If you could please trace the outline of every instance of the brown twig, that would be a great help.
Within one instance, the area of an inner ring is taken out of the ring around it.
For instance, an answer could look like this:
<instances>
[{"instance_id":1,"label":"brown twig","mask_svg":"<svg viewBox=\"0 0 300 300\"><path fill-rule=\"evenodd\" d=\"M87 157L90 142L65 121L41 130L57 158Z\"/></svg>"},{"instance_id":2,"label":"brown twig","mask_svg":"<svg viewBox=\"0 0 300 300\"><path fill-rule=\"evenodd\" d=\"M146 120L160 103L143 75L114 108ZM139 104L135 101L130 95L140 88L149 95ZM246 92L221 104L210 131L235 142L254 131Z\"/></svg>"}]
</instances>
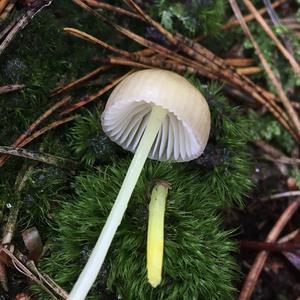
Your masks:
<instances>
[{"instance_id":1,"label":"brown twig","mask_svg":"<svg viewBox=\"0 0 300 300\"><path fill-rule=\"evenodd\" d=\"M9 3L10 0L1 0L0 3L0 16L4 10Z\"/></svg>"},{"instance_id":2,"label":"brown twig","mask_svg":"<svg viewBox=\"0 0 300 300\"><path fill-rule=\"evenodd\" d=\"M78 102L72 105L65 110L61 113L60 112L60 117L70 113L71 112L93 101L108 91L115 86L132 72L129 72L124 75L115 79L110 83L104 87L102 88L96 93L92 95L86 96L78 101Z\"/></svg>"},{"instance_id":3,"label":"brown twig","mask_svg":"<svg viewBox=\"0 0 300 300\"><path fill-rule=\"evenodd\" d=\"M239 240L240 247L245 248L258 250L273 251L278 252L291 251L295 251L300 249L300 244L291 242L280 243L278 242L262 242L250 240L241 240L240 242Z\"/></svg>"},{"instance_id":4,"label":"brown twig","mask_svg":"<svg viewBox=\"0 0 300 300\"><path fill-rule=\"evenodd\" d=\"M17 146L22 147L23 147L31 142L40 136L49 131L58 127L60 127L59 126L74 120L77 116L70 116L56 121L55 121L47 125L41 129L36 131L31 135L29 136Z\"/></svg>"},{"instance_id":5,"label":"brown twig","mask_svg":"<svg viewBox=\"0 0 300 300\"><path fill-rule=\"evenodd\" d=\"M15 229L20 208L21 208L22 204L19 197L19 193L23 188L28 177L32 169L31 164L30 166L24 165L24 166L19 173L15 182L15 200L11 208L8 219L5 226L2 236L1 243L2 246L7 247L11 244ZM6 269L7 259L2 257L1 257L0 264L0 279L1 285L6 292L8 289Z\"/></svg>"},{"instance_id":6,"label":"brown twig","mask_svg":"<svg viewBox=\"0 0 300 300\"><path fill-rule=\"evenodd\" d=\"M35 5L24 11L24 13L15 21L14 21L10 24L8 26L4 31L0 33L0 40L3 39L0 44L0 56L8 46L13 40L18 33L25 28L34 17L37 14L44 8L48 6L52 3L53 0L41 0L35 2ZM6 7L5 2L8 0L2 0L2 2ZM1 5L0 8L1 10Z\"/></svg>"},{"instance_id":7,"label":"brown twig","mask_svg":"<svg viewBox=\"0 0 300 300\"><path fill-rule=\"evenodd\" d=\"M104 3L100 1L88 0L83 0L83 2L84 2L88 5L95 8L100 8L106 10L111 11L118 14L142 20L142 19L139 15L132 12L116 6L108 4L109 3Z\"/></svg>"},{"instance_id":8,"label":"brown twig","mask_svg":"<svg viewBox=\"0 0 300 300\"><path fill-rule=\"evenodd\" d=\"M293 55L287 50L273 32L267 23L263 18L258 12L254 5L248 0L243 0L244 3L248 9L258 22L266 33L271 39L282 54L285 57L292 67L295 73L300 77L300 67L298 63L295 59Z\"/></svg>"},{"instance_id":9,"label":"brown twig","mask_svg":"<svg viewBox=\"0 0 300 300\"><path fill-rule=\"evenodd\" d=\"M11 85L1 86L0 89L0 95L3 94L12 92L21 90L22 89L26 86L22 84L14 84L16 85Z\"/></svg>"},{"instance_id":10,"label":"brown twig","mask_svg":"<svg viewBox=\"0 0 300 300\"><path fill-rule=\"evenodd\" d=\"M111 51L118 53L119 55L128 56L129 54L129 52L112 46L106 43L99 39L95 38L95 37L77 29L73 28L64 28L63 30L66 32L79 38L90 42L101 46Z\"/></svg>"},{"instance_id":11,"label":"brown twig","mask_svg":"<svg viewBox=\"0 0 300 300\"><path fill-rule=\"evenodd\" d=\"M48 278L50 277L43 276L43 274L39 272L35 265L33 261L29 260L27 257L17 250L14 249L12 250L1 247L0 251L4 252L11 260L13 265L18 271L26 276L37 284L49 294L53 299L57 299L55 294L63 298L63 299L67 299L68 295L66 291L65 291L60 287L51 279L51 282Z\"/></svg>"},{"instance_id":12,"label":"brown twig","mask_svg":"<svg viewBox=\"0 0 300 300\"><path fill-rule=\"evenodd\" d=\"M1 14L0 15L0 21L4 21L8 16L9 14L13 9L15 5L15 1L17 0L12 0L5 8Z\"/></svg>"},{"instance_id":13,"label":"brown twig","mask_svg":"<svg viewBox=\"0 0 300 300\"><path fill-rule=\"evenodd\" d=\"M2 236L1 244L5 246L6 245L11 244L14 233L16 225L17 219L22 203L19 198L19 194L20 192L23 188L28 177L32 170L32 166L30 166L24 165L24 166L19 173L16 180L15 184L16 194L15 192L16 199L11 208L7 222L3 233Z\"/></svg>"},{"instance_id":14,"label":"brown twig","mask_svg":"<svg viewBox=\"0 0 300 300\"><path fill-rule=\"evenodd\" d=\"M274 158L268 155L264 155L263 158L263 159L277 163L291 165L295 166L296 165L300 165L300 159L293 158L287 157L286 156L278 158Z\"/></svg>"},{"instance_id":15,"label":"brown twig","mask_svg":"<svg viewBox=\"0 0 300 300\"><path fill-rule=\"evenodd\" d=\"M18 147L23 147L31 142L40 136L47 132L51 130L75 119L77 117L75 116L71 116L60 120L55 121L47 125L41 129L36 131L29 136L26 137L22 142L18 144ZM0 159L0 167L4 165L4 164L9 158L9 156L2 156Z\"/></svg>"},{"instance_id":16,"label":"brown twig","mask_svg":"<svg viewBox=\"0 0 300 300\"><path fill-rule=\"evenodd\" d=\"M261 251L257 256L246 278L238 300L249 300L255 288L256 283L266 261L268 256L268 251ZM291 202L281 215L266 238L266 242L274 243L275 242L286 225L298 209L300 205L300 200L299 198L295 201Z\"/></svg>"},{"instance_id":17,"label":"brown twig","mask_svg":"<svg viewBox=\"0 0 300 300\"><path fill-rule=\"evenodd\" d=\"M84 82L105 71L106 71L112 67L110 66L102 66L85 75L78 79L71 82L66 85L55 90L53 92L50 96L53 97L66 92L74 88Z\"/></svg>"},{"instance_id":18,"label":"brown twig","mask_svg":"<svg viewBox=\"0 0 300 300\"><path fill-rule=\"evenodd\" d=\"M236 67L248 67L254 64L255 63L254 59L250 58L228 58L224 59L224 62L229 65Z\"/></svg>"},{"instance_id":19,"label":"brown twig","mask_svg":"<svg viewBox=\"0 0 300 300\"><path fill-rule=\"evenodd\" d=\"M14 233L17 219L21 205L21 201L18 201L17 199L16 203L13 204L11 208L9 216L4 232L2 239L2 245L6 245L11 243Z\"/></svg>"},{"instance_id":20,"label":"brown twig","mask_svg":"<svg viewBox=\"0 0 300 300\"><path fill-rule=\"evenodd\" d=\"M299 234L299 229L297 229L284 236L278 240L278 243L283 243L288 242L295 239Z\"/></svg>"},{"instance_id":21,"label":"brown twig","mask_svg":"<svg viewBox=\"0 0 300 300\"><path fill-rule=\"evenodd\" d=\"M78 169L79 165L76 161L48 154L36 152L21 148L16 148L4 146L0 146L0 153L14 156L21 157L37 161L47 164L55 166L58 168L62 168L71 169L73 170Z\"/></svg>"},{"instance_id":22,"label":"brown twig","mask_svg":"<svg viewBox=\"0 0 300 300\"><path fill-rule=\"evenodd\" d=\"M238 68L236 69L239 74L247 75L251 75L256 74L262 72L262 68L258 67L245 67L241 68Z\"/></svg>"},{"instance_id":23,"label":"brown twig","mask_svg":"<svg viewBox=\"0 0 300 300\"><path fill-rule=\"evenodd\" d=\"M51 107L45 112L36 120L35 120L23 134L17 138L15 142L10 146L12 147L18 147L25 139L29 137L32 133L41 123L58 109L65 105L65 104L71 100L71 98L72 97L68 96L63 98ZM8 156L7 155L4 155L0 156L0 167L1 167Z\"/></svg>"},{"instance_id":24,"label":"brown twig","mask_svg":"<svg viewBox=\"0 0 300 300\"><path fill-rule=\"evenodd\" d=\"M268 154L274 157L275 158L285 157L284 153L279 150L266 142L263 140L256 140L252 142L254 144Z\"/></svg>"}]
</instances>

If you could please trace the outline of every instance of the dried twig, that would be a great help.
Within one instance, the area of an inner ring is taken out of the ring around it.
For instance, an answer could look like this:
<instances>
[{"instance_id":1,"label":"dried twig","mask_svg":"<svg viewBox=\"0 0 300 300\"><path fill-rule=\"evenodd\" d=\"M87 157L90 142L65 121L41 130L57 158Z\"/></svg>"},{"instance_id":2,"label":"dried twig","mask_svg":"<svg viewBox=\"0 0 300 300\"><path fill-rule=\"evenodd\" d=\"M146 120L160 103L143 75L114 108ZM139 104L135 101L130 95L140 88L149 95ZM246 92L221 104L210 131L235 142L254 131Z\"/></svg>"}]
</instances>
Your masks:
<instances>
[{"instance_id":1,"label":"dried twig","mask_svg":"<svg viewBox=\"0 0 300 300\"><path fill-rule=\"evenodd\" d=\"M172 60L176 63L181 65L180 70L189 65L192 69L197 69L198 73L209 78L218 79L232 83L248 93L261 103L265 105L292 135L296 140L296 136L289 124L289 120L285 113L275 102L269 93L257 86L246 77L238 73L231 67L225 64L223 60L217 57L212 53L200 45L194 43L190 40L178 34L174 36L163 28L160 24L154 21L151 17L147 15L132 1L123 1L133 6L144 19L144 21L155 27L170 43L174 45L175 49L184 51L191 59L178 54L175 52L135 34L125 28L110 21L105 17L94 11L86 5L81 0L72 0L77 4L84 9L88 11L105 23L111 26L121 33L144 46L148 47L154 51L167 58ZM137 56L133 60L143 63Z\"/></svg>"},{"instance_id":2,"label":"dried twig","mask_svg":"<svg viewBox=\"0 0 300 300\"><path fill-rule=\"evenodd\" d=\"M38 119L34 121L24 133L13 143L12 147L16 147L20 145L27 137L31 135L34 130L47 118L56 111L60 108L66 105L71 99L71 97L70 96L66 96L60 100L43 113Z\"/></svg>"},{"instance_id":3,"label":"dried twig","mask_svg":"<svg viewBox=\"0 0 300 300\"><path fill-rule=\"evenodd\" d=\"M254 144L268 154L274 157L274 158L278 158L285 157L284 153L279 150L266 142L263 140L256 140L252 142Z\"/></svg>"},{"instance_id":4,"label":"dried twig","mask_svg":"<svg viewBox=\"0 0 300 300\"><path fill-rule=\"evenodd\" d=\"M18 147L22 147L28 144L38 137L51 130L61 125L71 121L75 119L77 117L75 116L71 116L60 120L55 121L47 125L41 129L36 131L29 136L25 138L22 142L18 144ZM9 158L9 156L5 155L7 156L2 156L0 159L0 167L4 165L4 164Z\"/></svg>"},{"instance_id":5,"label":"dried twig","mask_svg":"<svg viewBox=\"0 0 300 300\"><path fill-rule=\"evenodd\" d=\"M251 75L256 74L262 72L262 68L258 67L245 67L241 68L238 68L236 69L239 74L247 75Z\"/></svg>"},{"instance_id":6,"label":"dried twig","mask_svg":"<svg viewBox=\"0 0 300 300\"><path fill-rule=\"evenodd\" d=\"M56 96L60 94L64 93L70 90L84 82L105 71L106 71L112 67L110 66L102 66L85 75L78 79L71 82L66 85L55 90L53 92L51 95L51 97Z\"/></svg>"},{"instance_id":7,"label":"dried twig","mask_svg":"<svg viewBox=\"0 0 300 300\"><path fill-rule=\"evenodd\" d=\"M78 169L79 165L77 162L72 160L52 155L28 150L21 148L16 148L4 146L0 146L0 153L26 158L44 163L55 166L58 168L62 168L71 169L73 170Z\"/></svg>"},{"instance_id":8,"label":"dried twig","mask_svg":"<svg viewBox=\"0 0 300 300\"><path fill-rule=\"evenodd\" d=\"M65 291L55 283L52 279L50 281L48 276L43 276L38 270L35 265L33 261L29 260L27 257L17 250L10 250L3 247L0 250L10 257L12 263L17 270L29 278L37 284L49 294L53 299L57 299L55 294L63 298L63 299L67 299L68 295L66 291Z\"/></svg>"},{"instance_id":9,"label":"dried twig","mask_svg":"<svg viewBox=\"0 0 300 300\"><path fill-rule=\"evenodd\" d=\"M60 116L63 116L70 113L71 112L93 101L108 91L117 84L130 74L130 72L114 80L109 84L102 88L96 93L92 95L88 96L86 96L78 101L78 102L72 105L61 113Z\"/></svg>"},{"instance_id":10,"label":"dried twig","mask_svg":"<svg viewBox=\"0 0 300 300\"><path fill-rule=\"evenodd\" d=\"M256 257L255 261L252 266L246 278L242 289L238 300L249 300L254 290L256 283L266 261L268 256L268 251L261 251ZM300 199L298 198L297 200L292 202L288 206L277 221L268 235L265 242L275 242L279 236L281 232L286 225L294 214L298 209L300 205Z\"/></svg>"},{"instance_id":11,"label":"dried twig","mask_svg":"<svg viewBox=\"0 0 300 300\"><path fill-rule=\"evenodd\" d=\"M9 3L10 0L1 0L0 3L0 16L4 10Z\"/></svg>"},{"instance_id":12,"label":"dried twig","mask_svg":"<svg viewBox=\"0 0 300 300\"><path fill-rule=\"evenodd\" d=\"M13 9L15 5L15 1L17 0L11 0L9 4L8 4L0 15L0 21L4 21L6 19L9 14Z\"/></svg>"},{"instance_id":13,"label":"dried twig","mask_svg":"<svg viewBox=\"0 0 300 300\"><path fill-rule=\"evenodd\" d=\"M275 199L285 198L294 197L300 196L300 191L298 190L296 191L291 191L279 193L271 195L261 200L263 201Z\"/></svg>"},{"instance_id":14,"label":"dried twig","mask_svg":"<svg viewBox=\"0 0 300 300\"><path fill-rule=\"evenodd\" d=\"M224 59L224 62L229 65L236 67L248 67L254 64L255 63L254 59L250 58L228 58Z\"/></svg>"},{"instance_id":15,"label":"dried twig","mask_svg":"<svg viewBox=\"0 0 300 300\"><path fill-rule=\"evenodd\" d=\"M17 138L15 142L10 146L12 147L16 147L21 146L19 147L26 145L21 143L30 136L35 129L47 118L52 114L58 109L65 105L65 104L71 100L71 96L67 96L62 99L55 104L51 107L45 112L36 120L35 120L23 134ZM1 167L8 156L7 155L4 155L0 156L0 167Z\"/></svg>"},{"instance_id":16,"label":"dried twig","mask_svg":"<svg viewBox=\"0 0 300 300\"><path fill-rule=\"evenodd\" d=\"M4 31L0 33L0 42L2 38L3 40L0 44L0 55L2 54L9 44L10 44L17 34L19 32L25 28L25 27L35 15L39 13L42 9L48 6L52 3L53 0L38 0L34 2L34 3L29 9L25 10L23 14L15 21L12 22ZM3 0L6 1L8 0Z\"/></svg>"},{"instance_id":17,"label":"dried twig","mask_svg":"<svg viewBox=\"0 0 300 300\"><path fill-rule=\"evenodd\" d=\"M11 85L1 86L0 89L0 95L3 94L12 92L21 90L22 89L26 86L22 84L13 84L15 85Z\"/></svg>"},{"instance_id":18,"label":"dried twig","mask_svg":"<svg viewBox=\"0 0 300 300\"><path fill-rule=\"evenodd\" d=\"M262 250L279 252L290 251L294 251L299 250L300 246L300 244L291 242L280 243L278 242L262 242L250 240L241 240L240 242L239 240L240 247L245 248L258 250Z\"/></svg>"},{"instance_id":19,"label":"dried twig","mask_svg":"<svg viewBox=\"0 0 300 300\"><path fill-rule=\"evenodd\" d=\"M104 10L112 11L112 12L137 19L142 20L142 19L139 15L132 12L116 6L101 2L93 0L83 0L83 2L84 2L88 5L95 8L100 8Z\"/></svg>"},{"instance_id":20,"label":"dried twig","mask_svg":"<svg viewBox=\"0 0 300 300\"><path fill-rule=\"evenodd\" d=\"M14 233L17 219L18 215L21 205L21 201L18 201L17 199L16 203L13 204L11 208L9 216L4 232L2 240L2 245L6 245L11 243Z\"/></svg>"},{"instance_id":21,"label":"dried twig","mask_svg":"<svg viewBox=\"0 0 300 300\"><path fill-rule=\"evenodd\" d=\"M22 190L29 175L32 169L32 166L30 166L24 165L24 166L19 173L16 180L15 184L16 192L16 196L15 203L12 205L8 219L2 236L1 244L4 245L10 245L13 237L16 224L19 211L21 207L22 203L19 198L19 194L21 190Z\"/></svg>"}]
</instances>

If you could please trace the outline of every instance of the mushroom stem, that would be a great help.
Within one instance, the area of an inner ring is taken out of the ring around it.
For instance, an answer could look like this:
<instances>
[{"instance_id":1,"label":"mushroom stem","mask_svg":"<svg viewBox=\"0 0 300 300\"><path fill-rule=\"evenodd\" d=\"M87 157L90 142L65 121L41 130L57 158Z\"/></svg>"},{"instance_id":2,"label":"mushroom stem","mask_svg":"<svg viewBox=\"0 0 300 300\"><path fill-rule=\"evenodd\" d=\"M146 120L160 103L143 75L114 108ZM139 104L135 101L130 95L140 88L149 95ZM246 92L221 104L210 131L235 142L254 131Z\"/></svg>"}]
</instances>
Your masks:
<instances>
[{"instance_id":1,"label":"mushroom stem","mask_svg":"<svg viewBox=\"0 0 300 300\"><path fill-rule=\"evenodd\" d=\"M154 187L151 196L151 200L149 206L148 232L147 239L147 270L148 280L151 285L155 288L160 284L161 280L162 274L164 239L164 219L166 202L169 186L166 182L158 182Z\"/></svg>"},{"instance_id":2,"label":"mushroom stem","mask_svg":"<svg viewBox=\"0 0 300 300\"><path fill-rule=\"evenodd\" d=\"M85 267L84 267L68 298L70 300L81 300L85 299L99 272L103 263L111 243L124 214L133 191L146 160L157 135L167 114L167 110L159 106L153 106L150 115L147 126L128 170L118 195L106 222Z\"/></svg>"}]
</instances>

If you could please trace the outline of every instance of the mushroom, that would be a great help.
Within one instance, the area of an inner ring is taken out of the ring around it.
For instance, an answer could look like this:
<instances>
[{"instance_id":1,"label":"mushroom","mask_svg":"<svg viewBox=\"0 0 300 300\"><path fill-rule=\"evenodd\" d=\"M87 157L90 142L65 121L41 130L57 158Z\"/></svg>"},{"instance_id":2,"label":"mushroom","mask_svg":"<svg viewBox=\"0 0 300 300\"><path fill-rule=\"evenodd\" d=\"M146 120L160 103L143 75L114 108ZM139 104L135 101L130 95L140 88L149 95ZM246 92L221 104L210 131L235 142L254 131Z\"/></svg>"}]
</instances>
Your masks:
<instances>
[{"instance_id":1,"label":"mushroom","mask_svg":"<svg viewBox=\"0 0 300 300\"><path fill-rule=\"evenodd\" d=\"M133 73L127 77L114 89L109 98L101 118L103 130L111 139L125 149L135 153L112 209L86 265L82 271L70 294L68 299L84 299L96 278L115 234L125 212L130 198L143 167L147 157L157 160L189 161L201 155L207 143L210 129L210 113L208 105L204 97L194 86L181 76L173 72L157 69L148 69Z\"/></svg>"}]
</instances>

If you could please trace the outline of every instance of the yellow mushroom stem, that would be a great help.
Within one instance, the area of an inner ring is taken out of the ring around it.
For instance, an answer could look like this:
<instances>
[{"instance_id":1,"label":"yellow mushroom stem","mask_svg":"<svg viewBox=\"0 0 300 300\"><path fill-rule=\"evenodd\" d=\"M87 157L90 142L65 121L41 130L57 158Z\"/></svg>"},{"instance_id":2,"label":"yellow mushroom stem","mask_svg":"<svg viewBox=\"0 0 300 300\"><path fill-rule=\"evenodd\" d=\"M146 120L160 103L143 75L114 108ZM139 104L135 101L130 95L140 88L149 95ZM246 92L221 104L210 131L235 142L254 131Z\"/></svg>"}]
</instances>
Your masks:
<instances>
[{"instance_id":1,"label":"yellow mushroom stem","mask_svg":"<svg viewBox=\"0 0 300 300\"><path fill-rule=\"evenodd\" d=\"M149 206L148 234L147 239L147 274L149 283L155 288L160 284L162 276L163 257L164 247L164 218L165 212L166 200L168 193L169 185L165 182L158 182L154 187L151 196L151 200Z\"/></svg>"}]
</instances>

